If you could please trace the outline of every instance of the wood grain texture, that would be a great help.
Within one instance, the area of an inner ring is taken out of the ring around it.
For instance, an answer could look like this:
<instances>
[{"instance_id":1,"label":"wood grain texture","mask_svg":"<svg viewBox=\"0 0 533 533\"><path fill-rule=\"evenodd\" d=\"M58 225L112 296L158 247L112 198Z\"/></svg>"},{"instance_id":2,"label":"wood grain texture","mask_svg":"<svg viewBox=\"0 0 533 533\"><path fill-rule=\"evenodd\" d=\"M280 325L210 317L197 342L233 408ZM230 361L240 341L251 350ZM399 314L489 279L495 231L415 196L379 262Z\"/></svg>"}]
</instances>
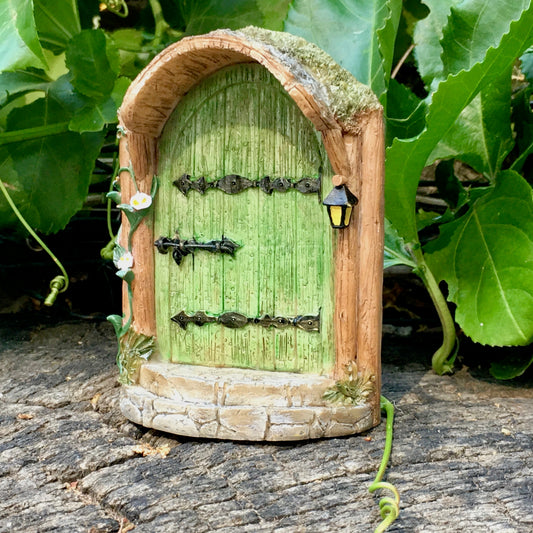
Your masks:
<instances>
[{"instance_id":1,"label":"wood grain texture","mask_svg":"<svg viewBox=\"0 0 533 533\"><path fill-rule=\"evenodd\" d=\"M377 425L380 419L381 357L382 292L383 276L384 205L384 126L381 109L367 115L360 134L361 176L359 196L360 200L357 211L359 233L358 237L359 255L358 267L357 328L357 362L360 370L369 372L375 376L375 393L372 400L374 407L375 421ZM350 151L354 150L356 144L347 136L347 145Z\"/></svg>"},{"instance_id":2,"label":"wood grain texture","mask_svg":"<svg viewBox=\"0 0 533 533\"><path fill-rule=\"evenodd\" d=\"M133 267L134 279L132 283L133 301L133 326L135 330L151 337L156 334L155 320L153 238L152 212L143 220L132 236L131 243L131 249L134 259ZM152 180L157 168L157 145L155 139L130 132L121 138L119 154L121 167L128 167L132 165L139 191L149 194L151 188ZM130 172L122 171L119 175L122 203L129 203L131 197L136 191ZM120 240L120 245L127 250L127 239L129 231L129 222L123 213ZM128 317L130 313L126 284L124 281L123 290L123 314Z\"/></svg>"},{"instance_id":3,"label":"wood grain texture","mask_svg":"<svg viewBox=\"0 0 533 533\"><path fill-rule=\"evenodd\" d=\"M303 113L318 130L338 129L339 125L331 112L324 103L317 101L296 77L290 68L282 63L267 48L247 41L241 37L220 32L213 34L184 39L161 52L141 73L130 87L120 109L120 117L126 128L153 137L159 136L166 121L182 97L200 80L223 67L240 63L257 62L271 72L278 80Z\"/></svg>"},{"instance_id":4,"label":"wood grain texture","mask_svg":"<svg viewBox=\"0 0 533 533\"><path fill-rule=\"evenodd\" d=\"M371 495L367 490L378 468L385 439L385 423L363 436L280 445L188 439L146 429L126 421L118 409L117 371L113 355L117 344L111 324L92 321L37 326L32 316L29 329L19 315L7 315L0 323L2 430L0 434L0 530L8 532L117 532L127 517L136 527L135 531L154 532L181 531L208 532L336 531L357 532L373 531L380 521L378 503L384 493ZM487 366L470 371L467 366L450 376L437 376L430 370L430 355L440 342L439 337L422 331L407 338L385 336L383 346L383 392L396 406L393 453L385 478L396 485L401 495L401 514L390 531L420 533L461 532L531 532L532 526L533 379L524 376L513 385L488 378ZM33 418L20 419L22 413Z\"/></svg>"},{"instance_id":5,"label":"wood grain texture","mask_svg":"<svg viewBox=\"0 0 533 533\"><path fill-rule=\"evenodd\" d=\"M204 195L192 190L185 197L171 182L184 173L211 181L229 174L237 174L256 181L266 176L296 180L306 177L318 179L322 170L328 183L331 173L318 134L272 75L258 64L226 67L194 87L180 103L166 125L160 141L160 191L156 206L155 236L172 236L177 229L181 238L207 241L225 236L242 245L233 257L199 252L184 259L179 268L167 254L156 256L156 309L159 346L164 357L176 362L320 373L329 373L334 364L332 232L318 194L303 194L295 190L266 194L256 187L231 196L210 188ZM308 332L293 328L278 329L249 325L240 329L229 329L217 324L189 325L184 332L169 317L183 310L190 314L200 310L216 315L230 310L250 317L275 316L321 315L321 332Z\"/></svg>"},{"instance_id":6,"label":"wood grain texture","mask_svg":"<svg viewBox=\"0 0 533 533\"><path fill-rule=\"evenodd\" d=\"M359 262L359 212L359 206L353 210L351 222L347 228L335 231L336 242L335 253L335 319L336 361L334 374L337 379L345 378L346 365L356 360L357 356L358 299L358 290L360 282L358 268ZM351 136L350 152L345 145L345 139L341 135L340 139L335 135L335 149L337 153L343 154L344 166L344 183L353 194L360 199L361 181L361 136ZM340 141L342 148L336 146ZM328 154L333 151L330 147Z\"/></svg>"}]
</instances>

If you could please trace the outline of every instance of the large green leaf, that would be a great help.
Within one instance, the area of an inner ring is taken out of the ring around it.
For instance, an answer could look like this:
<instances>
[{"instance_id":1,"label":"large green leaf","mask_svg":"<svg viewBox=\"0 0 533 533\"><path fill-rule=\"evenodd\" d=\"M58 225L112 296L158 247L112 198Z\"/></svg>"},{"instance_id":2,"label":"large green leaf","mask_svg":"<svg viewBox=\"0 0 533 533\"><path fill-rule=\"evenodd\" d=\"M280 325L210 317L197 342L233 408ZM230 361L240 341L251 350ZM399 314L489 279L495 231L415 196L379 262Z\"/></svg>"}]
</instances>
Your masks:
<instances>
[{"instance_id":1,"label":"large green leaf","mask_svg":"<svg viewBox=\"0 0 533 533\"><path fill-rule=\"evenodd\" d=\"M44 71L40 70L19 70L12 72L0 72L0 106L4 105L11 100L24 94L35 91L45 91L48 87L51 81Z\"/></svg>"},{"instance_id":2,"label":"large green leaf","mask_svg":"<svg viewBox=\"0 0 533 533\"><path fill-rule=\"evenodd\" d=\"M3 0L0 4L0 41L2 45L2 52L0 56L0 71L22 69L27 67L46 68L47 64L38 37L33 12L33 4L31 0Z\"/></svg>"},{"instance_id":3,"label":"large green leaf","mask_svg":"<svg viewBox=\"0 0 533 533\"><path fill-rule=\"evenodd\" d=\"M342 66L349 71L361 82L370 86L379 97L385 92L391 65L394 41L401 5L397 0L377 0L370 2L363 0L344 0L340 1L328 0L294 0L290 7L284 28L288 32L302 37L314 43L327 52ZM380 49L387 56L381 57Z\"/></svg>"},{"instance_id":4,"label":"large green leaf","mask_svg":"<svg viewBox=\"0 0 533 533\"><path fill-rule=\"evenodd\" d=\"M3 161L2 170L7 172L2 176L17 205L31 226L44 233L51 233L62 229L74 214L80 209L87 194L91 173L103 140L104 133L80 134L65 131L70 117L63 106L48 96L37 100L29 105L13 110L8 117L8 131L41 129L43 135L38 137L20 142L13 142L0 147L0 161ZM0 201L0 226L10 225L14 222L4 201ZM63 132L52 135L45 135L45 130L52 130L55 126L63 127Z\"/></svg>"},{"instance_id":5,"label":"large green leaf","mask_svg":"<svg viewBox=\"0 0 533 533\"><path fill-rule=\"evenodd\" d=\"M69 123L69 129L80 133L89 132L96 132L102 130L106 125L118 122L117 114L117 110L121 103L125 93L130 83L128 78L121 77L116 80L115 86L111 95L98 100L91 99L87 98L84 106L76 111Z\"/></svg>"},{"instance_id":6,"label":"large green leaf","mask_svg":"<svg viewBox=\"0 0 533 533\"><path fill-rule=\"evenodd\" d=\"M176 9L180 10L182 17L186 25L186 33L192 35L205 33L220 28L237 29L249 25L263 26L264 16L255 0L173 0L176 5Z\"/></svg>"},{"instance_id":7,"label":"large green leaf","mask_svg":"<svg viewBox=\"0 0 533 533\"><path fill-rule=\"evenodd\" d=\"M34 0L34 11L37 28L42 45L56 53L62 52L66 47L68 42L73 36L81 31L78 9L76 0Z\"/></svg>"},{"instance_id":8,"label":"large green leaf","mask_svg":"<svg viewBox=\"0 0 533 533\"><path fill-rule=\"evenodd\" d=\"M407 87L392 79L389 84L387 104L386 129L387 147L391 144L395 137L404 139L415 137L425 128L426 105L425 101L420 99Z\"/></svg>"},{"instance_id":9,"label":"large green leaf","mask_svg":"<svg viewBox=\"0 0 533 533\"><path fill-rule=\"evenodd\" d=\"M496 3L490 0L464 0L459 4L452 6L448 22L443 31L442 45L443 49L442 58L445 75L458 73L462 69L467 70L483 60L488 49L497 47L503 34L508 31L508 21L517 20L523 11L529 7L531 0L500 0Z\"/></svg>"},{"instance_id":10,"label":"large green leaf","mask_svg":"<svg viewBox=\"0 0 533 533\"><path fill-rule=\"evenodd\" d=\"M514 143L510 120L511 82L511 71L509 70L489 85L485 86L461 113L456 121L439 142L429 157L427 164L431 164L438 159L456 158L461 160L489 178L494 179L504 159L511 149Z\"/></svg>"},{"instance_id":11,"label":"large green leaf","mask_svg":"<svg viewBox=\"0 0 533 533\"><path fill-rule=\"evenodd\" d=\"M390 0L386 3L388 12L383 24L377 31L378 46L382 62L382 73L384 77L385 87L388 88L393 64L392 66L394 56L395 46L399 23L402 12L402 4L401 0ZM383 92L379 99L387 110L387 92ZM379 75L376 71L376 76Z\"/></svg>"},{"instance_id":12,"label":"large green leaf","mask_svg":"<svg viewBox=\"0 0 533 533\"><path fill-rule=\"evenodd\" d=\"M451 75L444 81L439 84L437 91L433 94L428 111L425 130L415 138L407 140L396 139L387 150L386 167L386 212L388 218L407 242L417 242L415 214L415 197L420 174L434 148L453 126L459 115L480 90L496 80L511 67L516 57L520 56L533 40L533 6L530 6L519 19L508 24L507 32L502 36L497 47L489 49L483 61L474 65L470 70Z\"/></svg>"},{"instance_id":13,"label":"large green leaf","mask_svg":"<svg viewBox=\"0 0 533 533\"><path fill-rule=\"evenodd\" d=\"M99 99L109 96L113 89L120 67L118 50L111 39L107 38L104 32L99 30L84 30L78 34L69 42L66 52L66 63L72 74L72 84L77 91L86 96Z\"/></svg>"},{"instance_id":14,"label":"large green leaf","mask_svg":"<svg viewBox=\"0 0 533 533\"><path fill-rule=\"evenodd\" d=\"M438 280L446 280L449 288L449 299L457 305L455 319L467 335L477 342L492 345L526 345L533 339L533 199L531 187L520 175L513 171L504 171L497 178L495 187L475 201L467 213L455 221L441 226L440 237L426 248L426 256L431 269Z\"/></svg>"},{"instance_id":15,"label":"large green leaf","mask_svg":"<svg viewBox=\"0 0 533 533\"><path fill-rule=\"evenodd\" d=\"M446 25L451 7L460 3L463 0L424 0L424 3L429 7L430 11L429 15L425 18L417 22L414 29L413 37L415 45L414 54L417 62L418 70L428 89L435 79L441 79L443 76L443 64L441 59L442 49L440 41L443 35L443 29Z\"/></svg>"}]
</instances>

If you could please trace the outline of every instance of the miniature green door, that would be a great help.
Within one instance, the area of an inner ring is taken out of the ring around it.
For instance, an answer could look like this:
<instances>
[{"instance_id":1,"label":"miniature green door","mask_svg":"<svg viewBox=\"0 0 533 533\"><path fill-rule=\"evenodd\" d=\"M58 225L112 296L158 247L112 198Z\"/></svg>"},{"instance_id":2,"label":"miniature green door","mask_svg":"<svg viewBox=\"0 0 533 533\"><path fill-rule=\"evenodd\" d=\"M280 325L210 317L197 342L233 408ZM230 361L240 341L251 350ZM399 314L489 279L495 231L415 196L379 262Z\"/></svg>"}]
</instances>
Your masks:
<instances>
[{"instance_id":1,"label":"miniature green door","mask_svg":"<svg viewBox=\"0 0 533 533\"><path fill-rule=\"evenodd\" d=\"M155 252L156 319L158 344L163 359L178 363L314 373L328 373L334 364L332 232L322 200L322 182L330 182L331 171L318 134L275 78L259 64L243 64L222 69L195 86L180 102L165 126L159 144L159 189L155 205L154 236L212 244L203 250L195 248L178 263L171 255ZM239 245L234 255L216 252L217 243L228 239Z\"/></svg>"}]
</instances>

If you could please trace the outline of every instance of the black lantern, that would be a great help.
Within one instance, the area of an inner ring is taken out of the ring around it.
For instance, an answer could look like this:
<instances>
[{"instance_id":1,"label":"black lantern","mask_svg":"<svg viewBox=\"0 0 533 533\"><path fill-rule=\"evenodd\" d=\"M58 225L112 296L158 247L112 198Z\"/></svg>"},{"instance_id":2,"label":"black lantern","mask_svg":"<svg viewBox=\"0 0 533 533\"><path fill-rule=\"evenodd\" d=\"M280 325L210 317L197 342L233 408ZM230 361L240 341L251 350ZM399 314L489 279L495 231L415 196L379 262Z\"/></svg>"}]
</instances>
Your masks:
<instances>
[{"instance_id":1,"label":"black lantern","mask_svg":"<svg viewBox=\"0 0 533 533\"><path fill-rule=\"evenodd\" d=\"M327 208L328 213L332 227L338 229L346 228L349 224L353 207L358 204L358 200L345 185L339 185L334 188L325 199L323 203Z\"/></svg>"}]
</instances>

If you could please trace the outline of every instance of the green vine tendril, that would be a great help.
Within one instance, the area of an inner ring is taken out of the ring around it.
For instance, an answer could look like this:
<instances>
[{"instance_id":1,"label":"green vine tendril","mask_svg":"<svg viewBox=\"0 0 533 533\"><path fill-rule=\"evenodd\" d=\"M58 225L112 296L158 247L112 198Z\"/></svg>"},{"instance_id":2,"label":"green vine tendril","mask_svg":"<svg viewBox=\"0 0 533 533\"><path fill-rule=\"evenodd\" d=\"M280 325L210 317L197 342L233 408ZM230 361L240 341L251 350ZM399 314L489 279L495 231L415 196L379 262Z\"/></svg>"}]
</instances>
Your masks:
<instances>
[{"instance_id":1,"label":"green vine tendril","mask_svg":"<svg viewBox=\"0 0 533 533\"><path fill-rule=\"evenodd\" d=\"M111 198L107 198L107 203L106 218L108 233L111 239L114 240L116 236L113 231L111 219L112 206L112 202ZM110 184L108 192L112 192L115 185L115 181L117 178L119 170L119 163L118 158L116 153L114 153L113 158L113 173Z\"/></svg>"},{"instance_id":2,"label":"green vine tendril","mask_svg":"<svg viewBox=\"0 0 533 533\"><path fill-rule=\"evenodd\" d=\"M49 256L58 267L63 275L59 275L52 279L50 283L50 292L44 301L44 305L49 306L53 305L59 293L65 292L68 288L69 284L69 278L67 273L61 262L58 259L31 227L20 212L13 201L1 179L0 180L0 189L2 192L11 209L25 228Z\"/></svg>"},{"instance_id":3,"label":"green vine tendril","mask_svg":"<svg viewBox=\"0 0 533 533\"><path fill-rule=\"evenodd\" d=\"M128 6L124 0L108 0L105 2L106 10L122 18L126 18L129 14Z\"/></svg>"},{"instance_id":4,"label":"green vine tendril","mask_svg":"<svg viewBox=\"0 0 533 533\"><path fill-rule=\"evenodd\" d=\"M383 396L380 396L380 409L386 413L386 434L384 451L381 463L377 474L373 482L368 489L370 493L380 490L387 490L393 493L393 497L387 496L380 499L379 504L382 521L375 530L374 533L383 533L395 521L399 514L399 509L400 497L398 491L395 486L390 483L382 481L385 472L389 461L392 448L393 432L394 410L393 404Z\"/></svg>"}]
</instances>

